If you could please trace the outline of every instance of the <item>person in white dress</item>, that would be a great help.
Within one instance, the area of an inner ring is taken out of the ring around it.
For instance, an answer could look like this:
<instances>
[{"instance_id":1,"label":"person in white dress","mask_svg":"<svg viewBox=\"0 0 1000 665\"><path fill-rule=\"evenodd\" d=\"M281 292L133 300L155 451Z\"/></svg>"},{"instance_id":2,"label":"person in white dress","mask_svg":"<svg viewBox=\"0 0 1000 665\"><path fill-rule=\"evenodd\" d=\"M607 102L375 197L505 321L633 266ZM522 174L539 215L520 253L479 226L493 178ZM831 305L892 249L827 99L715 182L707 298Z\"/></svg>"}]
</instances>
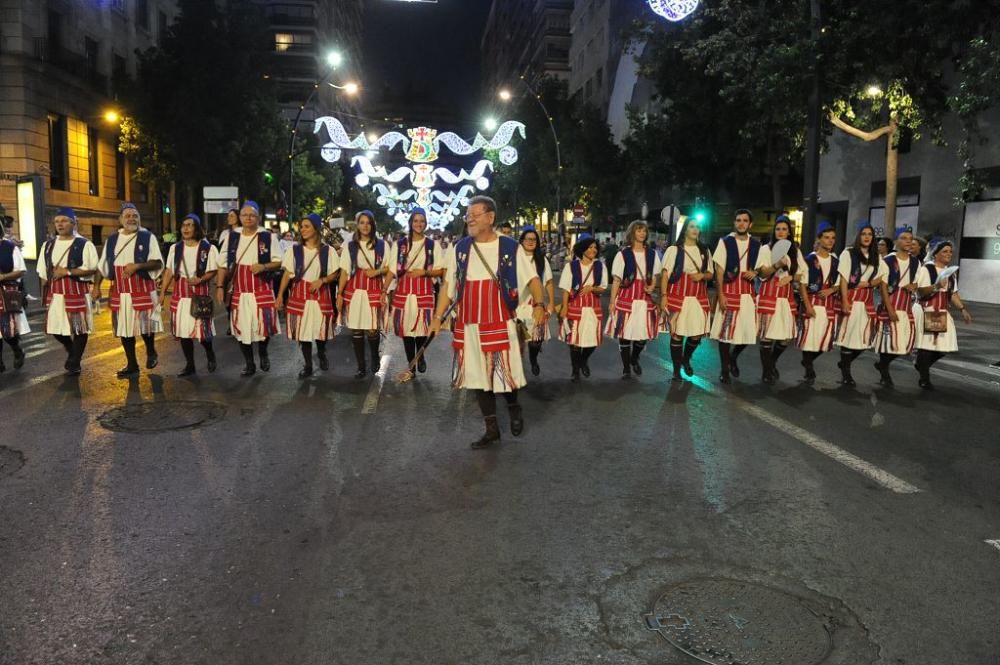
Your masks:
<instances>
[{"instance_id":1,"label":"person in white dress","mask_svg":"<svg viewBox=\"0 0 1000 665\"><path fill-rule=\"evenodd\" d=\"M925 390L935 389L930 379L930 367L945 355L958 351L958 339L954 320L949 310L953 306L960 311L965 324L972 324L972 317L959 295L957 275L953 274L942 279L942 272L951 265L954 255L953 244L945 239L930 249L929 261L919 270L918 277L919 311L915 320L917 357L915 366L919 373L918 385ZM925 316L943 320L943 330L935 331L928 330L933 326L924 324Z\"/></svg>"},{"instance_id":2,"label":"person in white dress","mask_svg":"<svg viewBox=\"0 0 1000 665\"><path fill-rule=\"evenodd\" d=\"M469 236L456 243L454 253L449 256L445 280L430 331L436 336L445 322L444 315L456 300L453 345L456 355L453 387L475 391L486 429L485 434L470 445L475 449L489 447L501 441L496 414L496 393L502 393L508 405L511 433L516 437L523 433L524 419L516 394L526 383L520 352L515 313L520 292L529 291L535 302L532 323L540 326L545 319L543 290L535 268L514 239L498 235L494 230L497 203L486 195L471 198L466 216Z\"/></svg>"},{"instance_id":3,"label":"person in white dress","mask_svg":"<svg viewBox=\"0 0 1000 665\"><path fill-rule=\"evenodd\" d=\"M171 331L180 344L185 358L185 366L177 376L182 377L195 375L194 341L198 341L205 351L208 372L214 372L218 364L213 346L215 327L210 311L206 310L196 316L191 307L196 296L203 300L212 298L212 286L218 269L219 257L218 249L204 237L204 230L200 217L192 212L182 220L180 232L181 240L171 245L162 281L159 303L166 302L166 294L173 284L170 306Z\"/></svg>"},{"instance_id":4,"label":"person in white dress","mask_svg":"<svg viewBox=\"0 0 1000 665\"><path fill-rule=\"evenodd\" d=\"M897 358L908 356L912 353L916 339L914 321L913 306L916 299L917 286L920 263L916 258L911 257L910 250L915 241L911 230L907 227L901 227L896 231L893 252L882 258L887 267L886 289L889 295L889 303L896 315L895 320L890 319L890 307L884 302L878 307L878 322L876 330L876 349L880 355L874 367L880 374L880 383L887 388L894 385L889 369L891 362Z\"/></svg>"},{"instance_id":5,"label":"person in white dress","mask_svg":"<svg viewBox=\"0 0 1000 665\"><path fill-rule=\"evenodd\" d=\"M718 341L721 370L719 381L724 384L731 383L731 376L739 377L738 357L748 345L756 343L758 334L758 322L756 304L755 280L768 277L777 269L771 265L769 248L751 235L752 213L746 209L738 209L735 214L732 233L720 239L713 254L718 293L716 310L713 317L711 329L711 338Z\"/></svg>"},{"instance_id":6,"label":"person in white dress","mask_svg":"<svg viewBox=\"0 0 1000 665\"><path fill-rule=\"evenodd\" d=\"M426 212L420 207L410 211L409 222L409 233L401 238L390 251L388 266L394 283L388 301L391 305L391 324L394 332L403 342L407 363L412 364L418 352L427 342L435 304L435 287L434 280L443 276L445 272L446 258L440 245L425 233L427 226ZM426 372L427 367L425 355L421 355L415 369L420 373Z\"/></svg>"},{"instance_id":7,"label":"person in white dress","mask_svg":"<svg viewBox=\"0 0 1000 665\"><path fill-rule=\"evenodd\" d=\"M2 350L4 343L11 347L13 358L13 369L21 369L25 360L25 354L20 345L21 336L30 332L30 327L25 312L25 298L22 278L27 269L20 249L15 242L0 237L0 290L4 296L0 300L0 372L6 371Z\"/></svg>"},{"instance_id":8,"label":"person in white dress","mask_svg":"<svg viewBox=\"0 0 1000 665\"><path fill-rule=\"evenodd\" d=\"M241 228L231 228L223 234L219 255L219 269L216 276L216 296L220 303L228 302L231 308L230 319L231 330L238 340L245 364L240 376L247 377L255 375L257 367L254 361L253 344L257 343L261 371L270 371L268 348L270 338L280 333L280 324L276 310L275 292L272 285L270 273L280 268L281 262L280 247L276 233L260 228L260 208L256 202L247 200L240 209Z\"/></svg>"},{"instance_id":9,"label":"person in white dress","mask_svg":"<svg viewBox=\"0 0 1000 665\"><path fill-rule=\"evenodd\" d=\"M787 255L777 261L771 260L777 271L762 280L757 300L759 347L762 366L762 382L771 385L780 377L777 365L779 358L796 336L798 313L797 295L804 301L808 296L805 283L806 273L806 264L798 244L794 239L792 223L787 215L782 214L776 219L768 247L771 252L778 241L787 240L792 243Z\"/></svg>"},{"instance_id":10,"label":"person in white dress","mask_svg":"<svg viewBox=\"0 0 1000 665\"><path fill-rule=\"evenodd\" d=\"M838 317L840 312L840 276L838 270L839 258L832 253L836 243L836 230L829 222L823 221L817 227L817 249L805 258L807 295L803 300L799 329L796 342L802 353L801 363L805 369L804 379L807 385L813 385L816 378L814 362L819 355L832 349L836 334Z\"/></svg>"},{"instance_id":11,"label":"person in white dress","mask_svg":"<svg viewBox=\"0 0 1000 665\"><path fill-rule=\"evenodd\" d=\"M387 302L386 288L391 280L388 258L389 248L383 240L376 238L375 214L365 209L355 216L356 228L353 236L340 256L340 273L337 306L342 322L350 331L358 369L355 378L362 379L367 373L365 354L365 339L367 338L371 359L371 374L377 373L380 368L380 331Z\"/></svg>"},{"instance_id":12,"label":"person in white dress","mask_svg":"<svg viewBox=\"0 0 1000 665\"><path fill-rule=\"evenodd\" d=\"M560 339L569 345L570 351L573 381L578 381L581 374L586 378L590 377L589 357L603 341L603 318L600 297L608 289L608 271L599 257L600 249L598 241L588 233L581 233L573 249L573 260L564 265L560 278L559 287L562 292Z\"/></svg>"},{"instance_id":13,"label":"person in white dress","mask_svg":"<svg viewBox=\"0 0 1000 665\"><path fill-rule=\"evenodd\" d=\"M551 338L551 332L549 328L549 318L555 314L555 289L552 268L542 249L539 236L535 228L531 225L523 227L519 240L520 248L528 257L541 281L546 298L545 307L546 314L544 323L540 325L533 325L533 311L535 303L532 298L530 292L519 292L519 300L516 316L528 332L529 338L527 342L530 369L533 376L538 376L541 371L538 359L543 343Z\"/></svg>"},{"instance_id":14,"label":"person in white dress","mask_svg":"<svg viewBox=\"0 0 1000 665\"><path fill-rule=\"evenodd\" d=\"M838 365L842 373L841 383L848 386L857 385L851 374L851 364L862 352L874 346L877 318L874 294L876 289L881 293L883 303L887 303L890 318L894 320L897 316L889 300L886 284L888 268L875 249L873 227L866 221L861 224L852 246L844 250L839 258L838 271L841 277L840 284L841 303L843 315L838 332L836 344L840 349L841 358Z\"/></svg>"},{"instance_id":15,"label":"person in white dress","mask_svg":"<svg viewBox=\"0 0 1000 665\"><path fill-rule=\"evenodd\" d=\"M53 335L68 353L64 367L70 375L79 375L82 370L82 360L90 334L94 331L93 302L91 295L91 284L98 269L98 255L95 246L89 241L76 233L77 219L74 211L70 208L60 208L54 220L56 237L43 244L37 269L43 292L43 302L47 309L45 330L47 334Z\"/></svg>"},{"instance_id":16,"label":"person in white dress","mask_svg":"<svg viewBox=\"0 0 1000 665\"><path fill-rule=\"evenodd\" d=\"M158 363L158 355L155 346L155 335L163 331L159 310L159 298L156 288L156 281L163 269L163 259L159 242L155 235L141 227L140 213L134 204L127 202L122 205L119 219L120 230L110 235L105 243L99 263L99 270L93 286L92 299L99 299L102 279L110 279L109 305L112 315L113 332L120 340L127 359L127 365L116 373L119 378L137 377L140 370L136 355L136 337L141 335L146 351L146 369L154 369Z\"/></svg>"},{"instance_id":17,"label":"person in white dress","mask_svg":"<svg viewBox=\"0 0 1000 665\"><path fill-rule=\"evenodd\" d=\"M683 380L681 368L690 376L694 375L691 359L701 340L710 330L710 308L707 285L715 277L709 248L700 240L700 228L696 220L688 218L682 226L676 242L665 249L661 274L661 309L663 313L663 328L670 336L670 352L673 371L672 381Z\"/></svg>"},{"instance_id":18,"label":"person in white dress","mask_svg":"<svg viewBox=\"0 0 1000 665\"><path fill-rule=\"evenodd\" d=\"M331 287L339 275L339 258L333 248L322 242L322 219L317 213L311 213L301 220L299 228L302 243L290 245L282 259L283 275L281 279L277 300L279 310L287 310L286 328L288 339L298 341L305 365L298 375L301 380L313 375L312 346L314 342L320 369L324 371L329 369L326 347L326 342L334 337L336 330L336 319ZM286 301L289 286L291 291Z\"/></svg>"},{"instance_id":19,"label":"person in white dress","mask_svg":"<svg viewBox=\"0 0 1000 665\"><path fill-rule=\"evenodd\" d=\"M625 247L616 255L612 264L611 309L606 326L606 334L618 338L623 370L622 379L643 374L638 358L648 342L656 338L659 332L657 307L653 295L659 285L657 279L662 269L661 261L654 248L647 246L649 233L647 224L640 220L632 221L626 231Z\"/></svg>"},{"instance_id":20,"label":"person in white dress","mask_svg":"<svg viewBox=\"0 0 1000 665\"><path fill-rule=\"evenodd\" d=\"M220 232L218 243L216 244L217 248L221 248L222 242L227 232L240 230L240 212L237 208L232 208L227 211L226 225L226 229ZM232 308L231 293L226 293L225 296L227 319L227 336L232 336L231 319Z\"/></svg>"}]
</instances>

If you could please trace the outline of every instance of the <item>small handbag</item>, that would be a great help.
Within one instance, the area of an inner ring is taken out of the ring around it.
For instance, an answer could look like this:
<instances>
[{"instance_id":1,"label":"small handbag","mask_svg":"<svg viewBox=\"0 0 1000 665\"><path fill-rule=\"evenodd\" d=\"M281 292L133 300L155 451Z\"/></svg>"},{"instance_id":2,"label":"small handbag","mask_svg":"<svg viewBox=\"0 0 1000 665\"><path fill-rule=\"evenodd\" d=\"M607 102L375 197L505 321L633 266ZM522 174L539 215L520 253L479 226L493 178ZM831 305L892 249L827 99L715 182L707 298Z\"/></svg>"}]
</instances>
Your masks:
<instances>
[{"instance_id":1,"label":"small handbag","mask_svg":"<svg viewBox=\"0 0 1000 665\"><path fill-rule=\"evenodd\" d=\"M26 297L20 290L12 289L0 288L0 298L2 298L3 308L4 312L10 314L18 314L23 312L26 302Z\"/></svg>"},{"instance_id":2,"label":"small handbag","mask_svg":"<svg viewBox=\"0 0 1000 665\"><path fill-rule=\"evenodd\" d=\"M214 301L211 296L194 294L190 298L190 315L194 318L200 320L211 320L214 316ZM182 255L183 268L186 275L190 276L186 261ZM185 250L181 249L182 253Z\"/></svg>"},{"instance_id":3,"label":"small handbag","mask_svg":"<svg viewBox=\"0 0 1000 665\"><path fill-rule=\"evenodd\" d=\"M938 334L947 332L947 312L943 311L931 311L925 310L923 314L923 330L925 334Z\"/></svg>"}]
</instances>

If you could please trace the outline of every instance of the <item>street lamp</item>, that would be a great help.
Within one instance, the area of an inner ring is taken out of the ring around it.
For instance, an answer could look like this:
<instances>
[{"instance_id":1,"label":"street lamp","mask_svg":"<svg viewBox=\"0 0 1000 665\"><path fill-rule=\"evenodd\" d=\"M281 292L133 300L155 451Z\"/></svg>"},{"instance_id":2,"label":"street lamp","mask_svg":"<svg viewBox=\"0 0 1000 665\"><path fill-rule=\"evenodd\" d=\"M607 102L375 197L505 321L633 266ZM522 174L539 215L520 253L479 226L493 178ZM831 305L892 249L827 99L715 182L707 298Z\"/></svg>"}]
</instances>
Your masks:
<instances>
[{"instance_id":1,"label":"street lamp","mask_svg":"<svg viewBox=\"0 0 1000 665\"><path fill-rule=\"evenodd\" d=\"M489 117L484 120L484 128L488 131L493 131L497 128L498 124L496 119L492 117Z\"/></svg>"},{"instance_id":2,"label":"street lamp","mask_svg":"<svg viewBox=\"0 0 1000 665\"><path fill-rule=\"evenodd\" d=\"M352 96L356 94L360 91L360 85L355 82L351 81L341 85L337 85L333 83L328 83L329 86L335 89L340 90L344 92L348 95Z\"/></svg>"},{"instance_id":3,"label":"street lamp","mask_svg":"<svg viewBox=\"0 0 1000 665\"><path fill-rule=\"evenodd\" d=\"M118 111L114 109L107 109L103 115L104 120L110 124L114 124L118 123L122 119Z\"/></svg>"},{"instance_id":4,"label":"street lamp","mask_svg":"<svg viewBox=\"0 0 1000 665\"><path fill-rule=\"evenodd\" d=\"M289 174L289 186L287 206L289 221L294 219L293 207L294 203L294 145L298 126L303 111L311 102L321 84L331 77L336 69L343 63L345 57L338 51L330 51L325 59L329 69L321 81L315 84L304 104L300 105L291 129L288 148ZM358 90L357 83L349 83L342 87L330 84L334 88L342 89L348 94L355 94ZM353 86L353 90L349 89Z\"/></svg>"},{"instance_id":5,"label":"street lamp","mask_svg":"<svg viewBox=\"0 0 1000 665\"><path fill-rule=\"evenodd\" d=\"M552 117L539 94L531 86L523 74L519 78L520 82L535 99L548 121L554 141L555 150L555 154L557 162L556 187L556 218L558 223L562 224L561 189L561 176L562 170L560 144ZM498 91L498 97L505 102L509 102L513 96L509 89L503 88ZM549 227L549 235L552 236L552 225L550 220Z\"/></svg>"}]
</instances>

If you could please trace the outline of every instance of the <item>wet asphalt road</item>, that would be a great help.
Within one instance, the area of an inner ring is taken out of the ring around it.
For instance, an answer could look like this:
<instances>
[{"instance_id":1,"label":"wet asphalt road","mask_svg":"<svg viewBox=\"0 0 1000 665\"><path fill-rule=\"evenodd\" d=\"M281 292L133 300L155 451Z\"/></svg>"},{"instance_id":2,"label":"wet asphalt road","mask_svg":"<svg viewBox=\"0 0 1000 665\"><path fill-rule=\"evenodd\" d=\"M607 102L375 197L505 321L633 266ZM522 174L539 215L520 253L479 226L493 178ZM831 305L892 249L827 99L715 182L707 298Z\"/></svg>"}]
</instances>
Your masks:
<instances>
[{"instance_id":1,"label":"wet asphalt road","mask_svg":"<svg viewBox=\"0 0 1000 665\"><path fill-rule=\"evenodd\" d=\"M402 366L402 346L392 339L385 348L386 380L355 381L349 341L341 335L332 347L332 371L304 382L295 378L301 362L291 342L272 341L272 372L241 380L235 343L219 340L220 371L179 380L180 348L164 337L159 368L131 382L113 378L124 359L103 315L80 380L60 376L62 355L53 342L29 341L34 356L19 374L0 374L0 619L0 664L178 664L247 665L696 663L669 644L645 619L668 588L688 580L715 578L761 583L828 608L828 664L985 665L1000 663L1000 548L985 541L1000 540L1000 391L988 374L964 375L955 366L937 377L937 393L921 394L912 368L895 363L896 390L877 389L870 358L857 361L857 389L838 387L833 356L821 358L816 388L800 385L796 351L783 356L780 385L762 389L755 352L743 354L744 378L725 390L714 382L719 362L712 344L698 349L693 382L670 384L665 338L646 350L643 377L622 382L616 349L609 342L594 355L592 379L571 385L565 346L553 341L542 354L543 373L522 393L528 430L485 453L466 449L482 430L474 399L448 387L449 351L442 342L430 354L430 371L413 384L395 385L390 376ZM165 411L173 400L213 401L218 419L189 429L140 434L109 431L99 421L113 407L159 403ZM753 615L749 626L767 631L777 647L803 638L778 620Z\"/></svg>"}]
</instances>

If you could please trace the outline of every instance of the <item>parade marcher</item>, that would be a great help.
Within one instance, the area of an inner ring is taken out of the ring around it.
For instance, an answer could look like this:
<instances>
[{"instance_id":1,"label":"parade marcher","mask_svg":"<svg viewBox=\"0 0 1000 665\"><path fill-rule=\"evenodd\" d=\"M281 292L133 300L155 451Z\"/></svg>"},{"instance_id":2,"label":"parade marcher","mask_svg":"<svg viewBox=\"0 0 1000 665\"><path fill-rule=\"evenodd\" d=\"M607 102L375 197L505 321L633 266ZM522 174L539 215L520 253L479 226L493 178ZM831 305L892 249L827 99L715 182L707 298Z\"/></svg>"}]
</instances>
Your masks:
<instances>
[{"instance_id":1,"label":"parade marcher","mask_svg":"<svg viewBox=\"0 0 1000 665\"><path fill-rule=\"evenodd\" d=\"M396 336L402 339L407 362L412 363L418 350L427 342L434 310L435 298L434 279L444 276L445 268L439 266L443 264L444 258L438 245L433 239L425 234L427 227L426 212L421 208L413 208L409 218L409 233L399 240L391 252L387 265L395 282L391 298L392 326ZM426 372L425 355L421 355L416 368L420 373Z\"/></svg>"},{"instance_id":2,"label":"parade marcher","mask_svg":"<svg viewBox=\"0 0 1000 665\"><path fill-rule=\"evenodd\" d=\"M776 219L768 247L769 251L773 251L776 241L785 240L792 242L788 254L774 264L775 272L761 280L757 303L759 348L762 367L762 382L772 385L779 377L777 361L796 336L798 311L796 294L804 301L808 300L805 282L806 264L797 242L793 240L792 222L787 215L782 214Z\"/></svg>"},{"instance_id":3,"label":"parade marcher","mask_svg":"<svg viewBox=\"0 0 1000 665\"><path fill-rule=\"evenodd\" d=\"M805 258L807 273L807 294L803 299L803 310L800 314L800 324L796 342L802 353L801 363L805 369L805 382L812 386L816 377L814 362L819 355L832 349L836 333L839 312L840 276L838 270L839 258L832 253L836 242L836 231L830 222L819 222L817 229L818 248Z\"/></svg>"},{"instance_id":4,"label":"parade marcher","mask_svg":"<svg viewBox=\"0 0 1000 665\"><path fill-rule=\"evenodd\" d=\"M25 354L20 345L21 336L31 332L25 312L25 295L22 278L27 269L20 249L14 241L4 238L0 242L0 372L5 371L2 349L4 343L10 346L13 354L13 369L19 369L24 365Z\"/></svg>"},{"instance_id":5,"label":"parade marcher","mask_svg":"<svg viewBox=\"0 0 1000 665\"><path fill-rule=\"evenodd\" d=\"M603 319L600 297L608 288L608 271L599 257L600 249L598 241L588 233L581 233L573 249L574 259L566 265L561 273L559 287L562 291L560 338L569 345L570 350L573 382L579 380L579 376L590 377L589 359L594 351L603 341Z\"/></svg>"},{"instance_id":6,"label":"parade marcher","mask_svg":"<svg viewBox=\"0 0 1000 665\"><path fill-rule=\"evenodd\" d=\"M652 296L658 286L656 279L663 267L654 249L648 245L648 225L640 220L634 220L626 230L625 245L614 258L611 272L613 279L610 298L611 312L608 319L606 333L618 339L624 378L642 374L639 357L647 342L656 338L658 334L657 308Z\"/></svg>"},{"instance_id":7,"label":"parade marcher","mask_svg":"<svg viewBox=\"0 0 1000 665\"><path fill-rule=\"evenodd\" d=\"M227 213L226 224L226 229L220 232L219 242L216 247L221 250L223 240L229 232L240 230L240 214L239 210L235 208L230 208ZM232 304L231 293L227 292L225 295L227 318L227 336L232 336L231 322Z\"/></svg>"},{"instance_id":8,"label":"parade marcher","mask_svg":"<svg viewBox=\"0 0 1000 665\"><path fill-rule=\"evenodd\" d=\"M885 262L879 257L874 245L874 230L866 220L861 225L852 246L843 250L838 263L838 270L841 277L840 284L841 304L843 315L838 332L836 344L840 349L840 360L838 364L842 374L841 382L845 385L852 386L856 385L851 373L851 364L865 350L874 346L877 318L874 291L878 289L888 310L890 319L895 321L897 316L888 296L885 281L888 276L888 268Z\"/></svg>"},{"instance_id":9,"label":"parade marcher","mask_svg":"<svg viewBox=\"0 0 1000 665\"><path fill-rule=\"evenodd\" d=\"M69 374L77 375L81 373L81 363L89 337L94 328L93 303L91 296L91 283L98 270L99 261L97 251L91 242L76 233L77 219L74 211L70 208L60 208L54 220L56 236L42 246L37 269L43 291L43 302L47 308L46 321L46 333L54 336L67 352L67 359L64 366Z\"/></svg>"},{"instance_id":10,"label":"parade marcher","mask_svg":"<svg viewBox=\"0 0 1000 665\"><path fill-rule=\"evenodd\" d=\"M664 313L664 327L670 336L670 351L674 381L682 381L681 368L690 376L694 375L691 359L701 340L710 330L710 310L707 285L714 277L709 248L700 240L700 228L694 218L688 218L682 226L676 242L665 249L661 275L661 308Z\"/></svg>"},{"instance_id":11,"label":"parade marcher","mask_svg":"<svg viewBox=\"0 0 1000 665\"><path fill-rule=\"evenodd\" d=\"M713 255L718 292L717 305L711 328L711 338L718 341L721 367L720 382L726 384L731 382L731 376L739 377L738 357L747 346L757 341L758 325L754 282L759 278L769 277L775 270L771 265L769 248L751 236L752 214L748 209L738 209L735 215L733 232L719 240Z\"/></svg>"},{"instance_id":12,"label":"parade marcher","mask_svg":"<svg viewBox=\"0 0 1000 665\"><path fill-rule=\"evenodd\" d=\"M386 301L386 287L390 279L389 275L387 248L384 240L376 239L375 214L368 210L363 210L355 216L356 227L354 236L340 256L339 292L337 298L337 309L341 314L343 325L350 329L358 370L354 378L364 378L367 372L365 356L365 338L367 338L372 364L372 375L380 369L380 329Z\"/></svg>"},{"instance_id":13,"label":"parade marcher","mask_svg":"<svg viewBox=\"0 0 1000 665\"><path fill-rule=\"evenodd\" d=\"M270 368L268 349L270 337L280 333L280 324L277 316L274 290L271 285L269 273L281 267L280 250L277 235L260 227L260 208L256 202L248 200L242 206L239 213L241 228L231 228L224 235L220 251L219 269L216 278L216 295L220 303L229 302L231 307L230 326L239 343L245 362L241 376L250 376L256 373L252 343L257 342L261 370L267 372ZM231 282L231 296L228 287Z\"/></svg>"},{"instance_id":14,"label":"parade marcher","mask_svg":"<svg viewBox=\"0 0 1000 665\"><path fill-rule=\"evenodd\" d=\"M496 201L483 195L471 198L465 218L470 235L458 242L449 258L445 281L432 324L431 334L437 334L445 322L444 315L453 302L457 303L453 345L456 355L453 387L475 390L486 432L470 446L475 449L488 447L501 441L496 414L496 393L502 393L508 405L511 433L516 437L523 433L524 421L517 391L526 384L521 357L515 313L520 293L528 290L534 300L533 324L541 325L545 319L543 288L527 253L521 251L516 240L497 234L493 227L496 215Z\"/></svg>"},{"instance_id":15,"label":"parade marcher","mask_svg":"<svg viewBox=\"0 0 1000 665\"><path fill-rule=\"evenodd\" d=\"M331 286L338 279L339 258L332 247L322 242L322 219L317 213L311 213L301 220L299 227L302 242L289 246L282 259L283 275L281 279L277 300L279 310L287 309L286 329L288 338L299 343L305 366L298 374L299 378L307 378L313 374L312 345L314 341L320 369L324 371L329 369L326 347L326 342L334 337L336 330L336 316ZM290 284L292 293L285 298Z\"/></svg>"},{"instance_id":16,"label":"parade marcher","mask_svg":"<svg viewBox=\"0 0 1000 665\"><path fill-rule=\"evenodd\" d=\"M146 369L154 369L159 362L155 344L155 335L163 331L155 280L163 270L163 257L158 239L149 231L142 228L139 211L134 204L127 202L122 205L119 221L122 228L109 236L104 246L91 297L96 301L100 296L100 286L103 278L110 279L109 305L112 315L112 325L115 336L119 337L127 359L127 365L116 373L118 378L137 377L140 370L136 355L136 337L141 335L146 351Z\"/></svg>"},{"instance_id":17,"label":"parade marcher","mask_svg":"<svg viewBox=\"0 0 1000 665\"><path fill-rule=\"evenodd\" d=\"M917 288L917 279L920 266L919 261L910 255L910 248L914 241L912 232L907 227L900 227L895 234L894 252L882 258L888 269L886 285L892 309L896 314L896 320L890 319L890 310L884 301L878 309L879 319L876 334L876 348L880 355L874 367L880 372L880 382L883 386L890 387L894 386L889 369L890 363L898 357L908 356L912 353L916 340L913 309Z\"/></svg>"},{"instance_id":18,"label":"parade marcher","mask_svg":"<svg viewBox=\"0 0 1000 665\"><path fill-rule=\"evenodd\" d=\"M194 342L198 341L205 350L208 372L214 372L217 366L213 345L215 330L212 314L212 285L218 269L219 255L218 249L205 237L201 219L197 214L190 213L181 222L181 240L171 245L169 249L160 292L159 303L165 302L169 286L174 285L170 306L170 317L172 333L179 341L185 358L185 366L177 376L183 377L195 374Z\"/></svg>"},{"instance_id":19,"label":"parade marcher","mask_svg":"<svg viewBox=\"0 0 1000 665\"><path fill-rule=\"evenodd\" d=\"M954 320L949 311L951 306L958 308L966 324L972 323L972 317L959 295L957 276L953 274L942 280L940 275L951 263L954 252L952 243L946 240L938 243L930 251L930 261L921 268L918 275L918 292L920 301L915 324L917 357L915 366L919 374L919 386L925 390L934 390L930 377L930 367L946 354L958 351L958 341Z\"/></svg>"},{"instance_id":20,"label":"parade marcher","mask_svg":"<svg viewBox=\"0 0 1000 665\"><path fill-rule=\"evenodd\" d=\"M522 230L519 240L520 247L528 256L543 286L543 290L548 297L545 304L546 314L545 322L539 326L533 325L533 311L535 303L528 292L519 292L520 300L516 315L527 335L527 342L530 368L533 375L538 376L541 370L538 361L543 342L552 338L548 323L549 318L555 314L555 289L552 268L541 247L539 235L533 226L525 226Z\"/></svg>"}]
</instances>

